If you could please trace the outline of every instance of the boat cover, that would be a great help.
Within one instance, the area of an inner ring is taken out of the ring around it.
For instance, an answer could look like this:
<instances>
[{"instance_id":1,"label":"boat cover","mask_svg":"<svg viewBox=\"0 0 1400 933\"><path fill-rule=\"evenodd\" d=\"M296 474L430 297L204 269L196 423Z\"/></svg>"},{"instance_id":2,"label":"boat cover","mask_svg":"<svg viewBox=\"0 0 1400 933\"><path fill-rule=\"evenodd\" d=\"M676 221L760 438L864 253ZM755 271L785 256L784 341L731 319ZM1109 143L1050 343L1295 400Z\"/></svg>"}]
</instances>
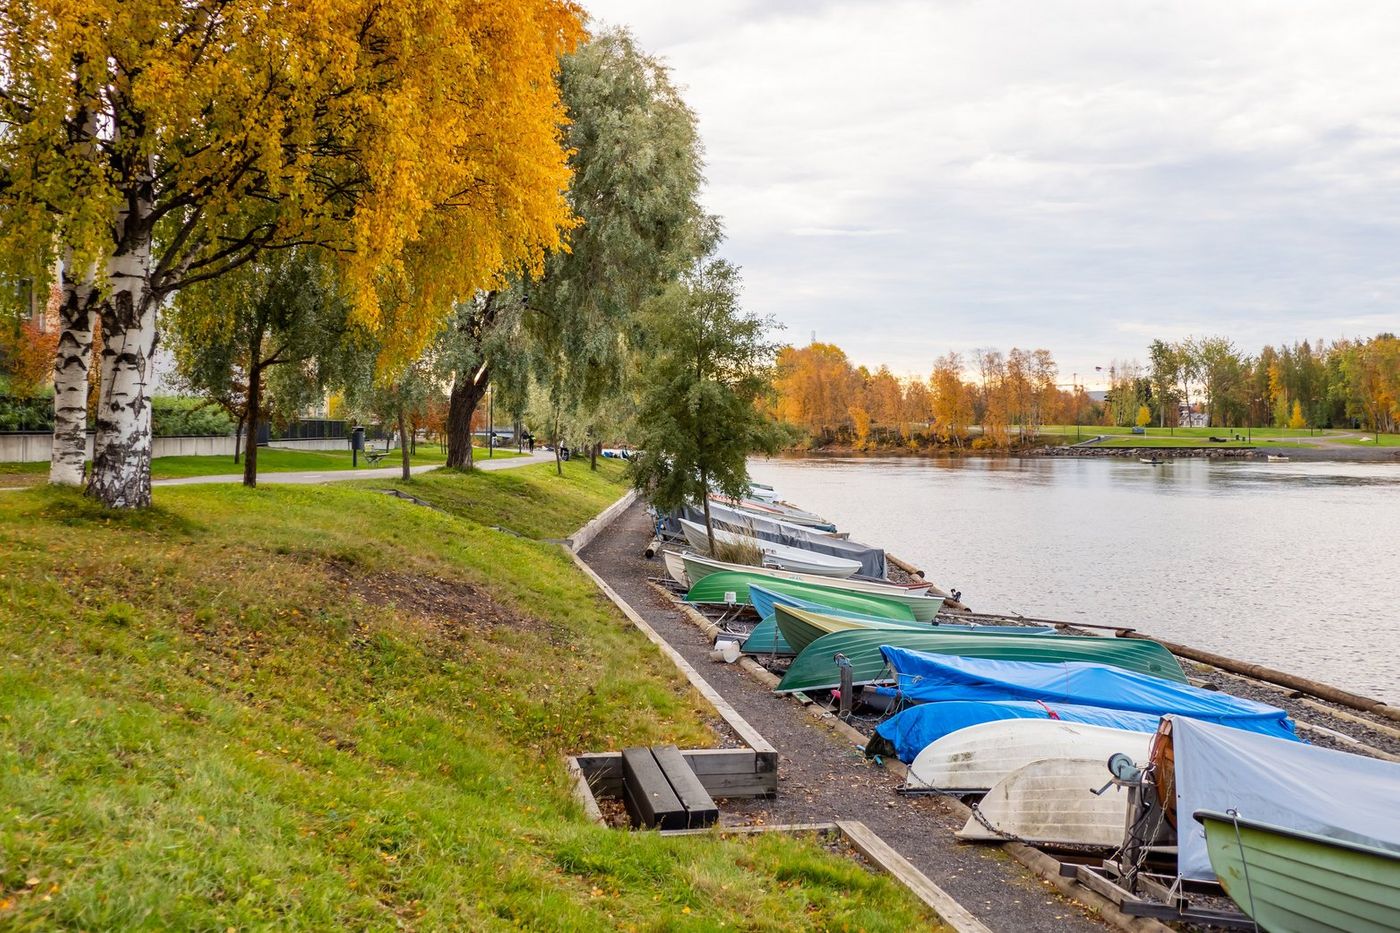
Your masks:
<instances>
[{"instance_id":1,"label":"boat cover","mask_svg":"<svg viewBox=\"0 0 1400 933\"><path fill-rule=\"evenodd\" d=\"M1400 764L1325 748L1230 730L1219 725L1183 716L1170 716L1178 822L1178 871L1184 879L1214 881L1203 826L1190 817L1198 810L1237 811L1243 818L1292 830L1308 832L1400 853Z\"/></svg>"},{"instance_id":2,"label":"boat cover","mask_svg":"<svg viewBox=\"0 0 1400 933\"><path fill-rule=\"evenodd\" d=\"M858 573L861 577L884 581L887 573L885 552L881 549L851 541L814 533L771 519L739 511L711 502L711 517L716 527L736 533L747 534L774 543L855 561L861 565ZM704 512L687 505L682 511L681 517L704 526Z\"/></svg>"},{"instance_id":3,"label":"boat cover","mask_svg":"<svg viewBox=\"0 0 1400 933\"><path fill-rule=\"evenodd\" d=\"M883 754L888 746L902 762L911 763L923 749L935 741L963 728L1002 719L1056 719L1139 732L1155 732L1160 720L1157 715L1064 703L1042 703L1028 700L984 701L961 700L920 704L906 709L880 724L876 730L876 736L888 745L873 740L867 747L867 754Z\"/></svg>"},{"instance_id":4,"label":"boat cover","mask_svg":"<svg viewBox=\"0 0 1400 933\"><path fill-rule=\"evenodd\" d=\"M1054 701L1162 715L1176 713L1297 741L1293 724L1284 710L1269 705L1117 667L1082 661L1052 662L990 659L931 653L884 645L881 653L896 674L896 683L904 698L916 702L955 700L998 700L1017 699Z\"/></svg>"}]
</instances>

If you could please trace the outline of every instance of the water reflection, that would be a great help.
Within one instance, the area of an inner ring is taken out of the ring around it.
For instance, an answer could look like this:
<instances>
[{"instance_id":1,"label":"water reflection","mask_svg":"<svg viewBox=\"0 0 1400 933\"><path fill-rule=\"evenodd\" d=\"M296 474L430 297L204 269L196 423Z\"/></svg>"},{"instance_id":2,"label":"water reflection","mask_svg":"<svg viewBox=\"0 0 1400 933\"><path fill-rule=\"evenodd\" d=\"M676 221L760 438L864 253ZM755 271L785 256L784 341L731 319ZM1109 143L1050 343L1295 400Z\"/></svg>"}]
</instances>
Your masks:
<instances>
[{"instance_id":1,"label":"water reflection","mask_svg":"<svg viewBox=\"0 0 1400 933\"><path fill-rule=\"evenodd\" d=\"M1183 459L1158 467L1124 459L985 458L808 458L759 461L751 465L755 478L772 484L793 501L827 515L857 539L880 545L926 569L939 583L960 588L977 608L1134 626L1151 633L1312 676L1400 703L1400 625L1395 608L1400 592L1400 466L1378 463L1251 463Z\"/></svg>"}]
</instances>

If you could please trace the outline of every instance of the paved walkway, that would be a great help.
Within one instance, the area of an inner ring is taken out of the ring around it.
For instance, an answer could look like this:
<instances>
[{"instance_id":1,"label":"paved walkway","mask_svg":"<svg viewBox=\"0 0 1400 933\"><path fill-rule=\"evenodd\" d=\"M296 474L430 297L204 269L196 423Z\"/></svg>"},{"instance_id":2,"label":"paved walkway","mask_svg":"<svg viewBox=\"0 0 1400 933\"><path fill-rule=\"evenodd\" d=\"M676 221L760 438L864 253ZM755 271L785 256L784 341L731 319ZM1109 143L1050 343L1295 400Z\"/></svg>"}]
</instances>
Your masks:
<instances>
[{"instance_id":1,"label":"paved walkway","mask_svg":"<svg viewBox=\"0 0 1400 933\"><path fill-rule=\"evenodd\" d=\"M711 645L701 632L668 600L646 582L647 575L665 575L661 562L640 556L653 530L642 505L633 505L579 554L779 752L779 794L771 801L727 801L725 811L775 824L857 819L863 822L993 930L1008 933L1090 933L1106 929L1080 906L1065 900L1031 873L992 847L959 844L952 835L963 823L937 798L907 798L896 795L899 780L887 771L868 763L860 752L830 730L816 724L792 700L775 695L736 665L717 664L707 658Z\"/></svg>"}]
</instances>

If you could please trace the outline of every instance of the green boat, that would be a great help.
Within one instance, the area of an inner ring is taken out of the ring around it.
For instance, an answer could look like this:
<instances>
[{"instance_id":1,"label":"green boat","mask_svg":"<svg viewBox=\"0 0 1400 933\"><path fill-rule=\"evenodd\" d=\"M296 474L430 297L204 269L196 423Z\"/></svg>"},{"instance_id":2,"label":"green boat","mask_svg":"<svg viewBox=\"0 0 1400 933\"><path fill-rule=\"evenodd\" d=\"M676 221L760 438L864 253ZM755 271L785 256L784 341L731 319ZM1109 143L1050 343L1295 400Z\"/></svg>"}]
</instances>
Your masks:
<instances>
[{"instance_id":1,"label":"green boat","mask_svg":"<svg viewBox=\"0 0 1400 933\"><path fill-rule=\"evenodd\" d=\"M944 594L934 592L931 587L913 588L867 580L828 578L764 567L749 567L717 561L687 551L680 557L692 586L697 585L708 576L721 572L739 572L763 579L756 581L782 580L816 588L822 591L834 591L877 597L899 603L907 607L915 619L922 622L932 622L943 605Z\"/></svg>"},{"instance_id":2,"label":"green boat","mask_svg":"<svg viewBox=\"0 0 1400 933\"><path fill-rule=\"evenodd\" d=\"M826 588L811 584L776 579L762 575L735 571L725 571L706 576L692 586L686 597L687 601L694 603L728 604L734 602L747 605L751 604L748 591L749 584L756 584L771 591L820 603L831 608L879 618L914 620L913 614L907 606L885 597L855 593L835 588Z\"/></svg>"},{"instance_id":3,"label":"green boat","mask_svg":"<svg viewBox=\"0 0 1400 933\"><path fill-rule=\"evenodd\" d=\"M872 630L836 631L815 639L797 656L775 691L781 693L839 687L839 671L833 659L838 652L851 661L855 684L891 683L894 679L885 663L879 647L887 645L926 652L980 658L1042 662L1080 661L1103 664L1183 683L1187 681L1176 658L1159 643L1144 639L1126 639L1085 636L1057 636L926 631Z\"/></svg>"},{"instance_id":4,"label":"green boat","mask_svg":"<svg viewBox=\"0 0 1400 933\"><path fill-rule=\"evenodd\" d=\"M1253 921L1271 933L1377 933L1400 930L1400 852L1257 822L1214 811L1200 810L1193 815L1204 825L1211 866L1227 893Z\"/></svg>"},{"instance_id":5,"label":"green boat","mask_svg":"<svg viewBox=\"0 0 1400 933\"><path fill-rule=\"evenodd\" d=\"M820 613L778 603L774 608L775 625L794 654L799 654L814 641L823 636L837 631L902 629L908 631L912 626L921 632L930 632L931 626L925 623L915 622L902 623L865 617L857 618Z\"/></svg>"},{"instance_id":6,"label":"green boat","mask_svg":"<svg viewBox=\"0 0 1400 933\"><path fill-rule=\"evenodd\" d=\"M747 654L789 656L797 654L780 629L775 614L764 618L751 632L741 646L741 650ZM928 623L894 619L883 619L832 609L819 614L822 618L836 617L851 623L849 627L883 628L891 626L929 632L933 627Z\"/></svg>"}]
</instances>

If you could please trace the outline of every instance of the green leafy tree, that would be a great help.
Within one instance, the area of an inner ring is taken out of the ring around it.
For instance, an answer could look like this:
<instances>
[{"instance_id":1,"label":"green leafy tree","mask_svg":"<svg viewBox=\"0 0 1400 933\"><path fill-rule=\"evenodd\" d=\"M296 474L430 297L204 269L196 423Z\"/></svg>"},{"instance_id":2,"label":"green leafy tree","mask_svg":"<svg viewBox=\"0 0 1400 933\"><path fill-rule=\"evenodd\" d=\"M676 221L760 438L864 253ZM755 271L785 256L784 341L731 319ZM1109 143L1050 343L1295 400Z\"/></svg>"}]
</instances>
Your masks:
<instances>
[{"instance_id":1,"label":"green leafy tree","mask_svg":"<svg viewBox=\"0 0 1400 933\"><path fill-rule=\"evenodd\" d=\"M1149 379L1151 383L1153 397L1157 404L1160 427L1166 427L1167 410L1177 399L1176 387L1183 365L1180 354L1169 344L1161 340L1154 340L1149 344L1148 353Z\"/></svg>"},{"instance_id":2,"label":"green leafy tree","mask_svg":"<svg viewBox=\"0 0 1400 933\"><path fill-rule=\"evenodd\" d=\"M448 465L470 465L469 424L494 375L525 360L561 414L595 407L623 389L631 347L637 342L637 312L647 299L659 293L706 244L698 233L703 221L697 200L702 177L701 148L694 118L662 63L641 51L628 31L616 30L601 34L562 61L560 90L570 121L565 131L573 180L567 198L582 224L571 232L568 249L551 253L541 275L461 307L443 339L456 345L443 355L450 361L452 384Z\"/></svg>"},{"instance_id":3,"label":"green leafy tree","mask_svg":"<svg viewBox=\"0 0 1400 933\"><path fill-rule=\"evenodd\" d=\"M248 438L242 479L245 486L256 487L258 460L257 436L270 411L287 418L306 405L317 400L340 378L341 346L347 334L351 304L332 269L317 250L300 248L264 254L232 273L200 283L181 292L166 321L172 337L180 376L188 388L220 403L239 422L239 434Z\"/></svg>"},{"instance_id":4,"label":"green leafy tree","mask_svg":"<svg viewBox=\"0 0 1400 933\"><path fill-rule=\"evenodd\" d=\"M709 501L712 490L737 498L747 492L746 458L753 453L775 451L780 435L760 404L771 390L771 373L777 346L769 339L771 321L742 312L738 304L739 272L728 262L716 259L699 264L654 302L647 319L655 339L642 372L644 391L637 418L641 455L634 470L634 483L661 509L673 509L689 503L702 505L712 548L714 543Z\"/></svg>"}]
</instances>

